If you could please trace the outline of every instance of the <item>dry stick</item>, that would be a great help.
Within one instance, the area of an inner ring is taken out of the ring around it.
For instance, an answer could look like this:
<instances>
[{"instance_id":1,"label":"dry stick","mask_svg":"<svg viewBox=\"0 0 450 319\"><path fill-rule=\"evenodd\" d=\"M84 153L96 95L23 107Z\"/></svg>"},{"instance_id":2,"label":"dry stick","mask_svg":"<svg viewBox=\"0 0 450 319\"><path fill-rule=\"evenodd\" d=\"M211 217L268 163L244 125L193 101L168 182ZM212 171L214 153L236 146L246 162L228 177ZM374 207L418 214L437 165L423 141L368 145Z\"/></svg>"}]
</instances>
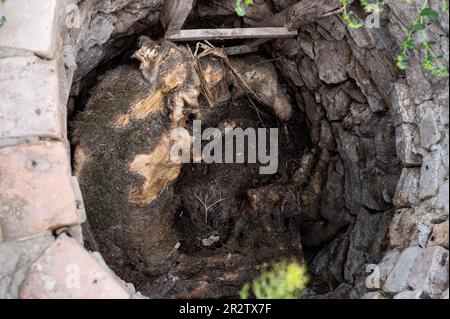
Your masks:
<instances>
[{"instance_id":1,"label":"dry stick","mask_svg":"<svg viewBox=\"0 0 450 319\"><path fill-rule=\"evenodd\" d=\"M209 89L209 87L205 78L204 77L203 72L200 65L199 60L197 56L198 46L196 48L195 55L192 51L191 48L187 45L189 51L193 59L195 64L194 67L199 77L202 88L202 91L207 100L210 107L214 107L214 99Z\"/></svg>"},{"instance_id":2,"label":"dry stick","mask_svg":"<svg viewBox=\"0 0 450 319\"><path fill-rule=\"evenodd\" d=\"M204 202L200 199L198 195L195 194L195 196L197 199L203 206L205 210L205 222L207 225L208 219L208 213L209 209L210 209L221 202L225 200L227 199L225 198L221 199L221 195L220 194L220 199L212 204L208 206L206 202L207 202L207 195L205 195L205 202Z\"/></svg>"}]
</instances>

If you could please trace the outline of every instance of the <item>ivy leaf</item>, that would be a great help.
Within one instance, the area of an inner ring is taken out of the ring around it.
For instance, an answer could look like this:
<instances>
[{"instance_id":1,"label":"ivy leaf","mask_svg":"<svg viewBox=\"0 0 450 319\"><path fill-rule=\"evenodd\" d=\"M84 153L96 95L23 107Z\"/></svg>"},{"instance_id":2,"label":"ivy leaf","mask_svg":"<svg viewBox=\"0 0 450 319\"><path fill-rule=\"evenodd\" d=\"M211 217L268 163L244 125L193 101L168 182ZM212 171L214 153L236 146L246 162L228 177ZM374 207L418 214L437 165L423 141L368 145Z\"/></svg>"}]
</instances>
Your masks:
<instances>
[{"instance_id":1,"label":"ivy leaf","mask_svg":"<svg viewBox=\"0 0 450 319\"><path fill-rule=\"evenodd\" d=\"M421 16L426 17L432 21L437 21L439 17L439 13L431 8L432 7L427 7L422 10L420 14Z\"/></svg>"},{"instance_id":2,"label":"ivy leaf","mask_svg":"<svg viewBox=\"0 0 450 319\"><path fill-rule=\"evenodd\" d=\"M421 31L426 29L426 27L423 23L417 22L419 23L415 23L411 25L411 27L414 31L415 30Z\"/></svg>"}]
</instances>

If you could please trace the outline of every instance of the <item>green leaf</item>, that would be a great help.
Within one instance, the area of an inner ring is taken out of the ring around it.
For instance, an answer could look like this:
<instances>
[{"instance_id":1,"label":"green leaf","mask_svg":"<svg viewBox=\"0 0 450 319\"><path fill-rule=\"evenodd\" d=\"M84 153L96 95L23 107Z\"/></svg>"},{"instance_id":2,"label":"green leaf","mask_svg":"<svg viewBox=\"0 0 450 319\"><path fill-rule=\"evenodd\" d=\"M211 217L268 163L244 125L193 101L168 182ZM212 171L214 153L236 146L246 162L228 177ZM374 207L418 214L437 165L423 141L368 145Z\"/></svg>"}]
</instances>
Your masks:
<instances>
[{"instance_id":1,"label":"green leaf","mask_svg":"<svg viewBox=\"0 0 450 319\"><path fill-rule=\"evenodd\" d=\"M426 26L422 23L419 22L417 23L412 24L411 28L414 30L416 30L421 31L426 29Z\"/></svg>"},{"instance_id":2,"label":"green leaf","mask_svg":"<svg viewBox=\"0 0 450 319\"><path fill-rule=\"evenodd\" d=\"M432 21L434 21L438 20L439 16L439 13L431 8L432 7L426 7L428 8L424 8L421 12L420 15L426 17Z\"/></svg>"},{"instance_id":3,"label":"green leaf","mask_svg":"<svg viewBox=\"0 0 450 319\"><path fill-rule=\"evenodd\" d=\"M407 50L409 49L413 49L415 46L415 41L411 39L406 39L408 40L404 40L402 44L403 49Z\"/></svg>"}]
</instances>

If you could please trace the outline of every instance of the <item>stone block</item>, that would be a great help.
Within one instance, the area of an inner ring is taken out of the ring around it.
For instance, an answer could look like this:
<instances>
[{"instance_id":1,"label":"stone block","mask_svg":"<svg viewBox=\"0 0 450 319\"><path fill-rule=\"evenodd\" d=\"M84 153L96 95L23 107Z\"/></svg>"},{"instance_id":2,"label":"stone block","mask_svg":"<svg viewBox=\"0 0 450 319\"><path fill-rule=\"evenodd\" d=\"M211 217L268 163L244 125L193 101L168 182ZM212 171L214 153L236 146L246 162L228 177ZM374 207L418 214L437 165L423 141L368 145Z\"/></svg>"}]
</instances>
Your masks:
<instances>
[{"instance_id":1,"label":"stone block","mask_svg":"<svg viewBox=\"0 0 450 319\"><path fill-rule=\"evenodd\" d=\"M19 297L19 287L25 278L29 268L42 254L52 243L55 238L51 235L32 237L31 239L20 241L12 241L0 244L0 299L15 299Z\"/></svg>"},{"instance_id":2,"label":"stone block","mask_svg":"<svg viewBox=\"0 0 450 319\"><path fill-rule=\"evenodd\" d=\"M66 135L65 128L65 108L61 104L59 88L58 66L56 61L48 61L42 60L34 56L21 56L0 59L0 139L7 138L20 138L34 136L56 139L61 139Z\"/></svg>"},{"instance_id":3,"label":"stone block","mask_svg":"<svg viewBox=\"0 0 450 319\"><path fill-rule=\"evenodd\" d=\"M71 169L67 146L61 142L41 142L36 144L15 146L0 148L0 227L2 231L3 241L7 241L24 238L44 233L63 226L78 224L82 218L77 211L75 203L75 197L71 175Z\"/></svg>"},{"instance_id":4,"label":"stone block","mask_svg":"<svg viewBox=\"0 0 450 319\"><path fill-rule=\"evenodd\" d=\"M128 299L130 296L127 291L115 278L113 274L107 271L75 240L63 234L52 245L31 267L27 277L20 288L20 297L26 299L110 299Z\"/></svg>"},{"instance_id":5,"label":"stone block","mask_svg":"<svg viewBox=\"0 0 450 319\"><path fill-rule=\"evenodd\" d=\"M41 57L48 59L53 59L56 49L56 43L59 21L60 0L14 0L12 1L6 1L2 9L2 14L6 17L7 21L0 30L0 47L4 47L30 51Z\"/></svg>"}]
</instances>

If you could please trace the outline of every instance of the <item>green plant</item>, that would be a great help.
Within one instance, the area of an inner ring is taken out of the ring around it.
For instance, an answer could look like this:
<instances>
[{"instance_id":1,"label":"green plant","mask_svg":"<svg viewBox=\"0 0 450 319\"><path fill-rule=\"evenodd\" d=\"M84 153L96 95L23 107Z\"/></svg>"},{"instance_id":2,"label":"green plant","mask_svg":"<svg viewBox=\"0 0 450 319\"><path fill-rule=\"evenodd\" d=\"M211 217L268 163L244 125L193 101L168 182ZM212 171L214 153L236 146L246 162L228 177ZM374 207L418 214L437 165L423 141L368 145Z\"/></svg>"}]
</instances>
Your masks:
<instances>
[{"instance_id":1,"label":"green plant","mask_svg":"<svg viewBox=\"0 0 450 319\"><path fill-rule=\"evenodd\" d=\"M235 9L236 13L240 16L244 16L245 14L246 7L253 5L253 0L236 0L236 5Z\"/></svg>"},{"instance_id":2,"label":"green plant","mask_svg":"<svg viewBox=\"0 0 450 319\"><path fill-rule=\"evenodd\" d=\"M6 17L5 17L1 15L0 16L0 29L6 22ZM6 0L0 0L0 5L3 5L4 4Z\"/></svg>"},{"instance_id":3,"label":"green plant","mask_svg":"<svg viewBox=\"0 0 450 319\"><path fill-rule=\"evenodd\" d=\"M435 54L432 48L436 43L427 39L427 29L430 24L435 22L439 19L440 13L432 8L429 0L400 0L407 3L415 1L422 1L421 9L419 14L407 28L406 36L402 43L402 50L398 55L396 59L396 64L398 68L403 70L407 68L411 51L419 47L423 53L423 66L425 70L430 72L435 75L440 76L448 76L449 72L447 67L441 62L443 57ZM350 29L354 29L361 28L364 24L361 20L353 18L354 13L348 9L352 1L348 0L340 0L343 7L343 19L347 24ZM369 13L380 13L385 5L391 0L359 0L365 11ZM445 14L449 15L449 7L448 0L442 0L441 11ZM414 39L414 35L420 31L423 39L418 44Z\"/></svg>"},{"instance_id":4,"label":"green plant","mask_svg":"<svg viewBox=\"0 0 450 319\"><path fill-rule=\"evenodd\" d=\"M258 299L296 299L300 298L304 289L305 289L309 279L307 275L306 266L300 264L296 262L280 261L282 262L275 263L269 268L264 269L258 277L251 283L246 283L242 288L240 292L240 299L248 299L251 292Z\"/></svg>"}]
</instances>

